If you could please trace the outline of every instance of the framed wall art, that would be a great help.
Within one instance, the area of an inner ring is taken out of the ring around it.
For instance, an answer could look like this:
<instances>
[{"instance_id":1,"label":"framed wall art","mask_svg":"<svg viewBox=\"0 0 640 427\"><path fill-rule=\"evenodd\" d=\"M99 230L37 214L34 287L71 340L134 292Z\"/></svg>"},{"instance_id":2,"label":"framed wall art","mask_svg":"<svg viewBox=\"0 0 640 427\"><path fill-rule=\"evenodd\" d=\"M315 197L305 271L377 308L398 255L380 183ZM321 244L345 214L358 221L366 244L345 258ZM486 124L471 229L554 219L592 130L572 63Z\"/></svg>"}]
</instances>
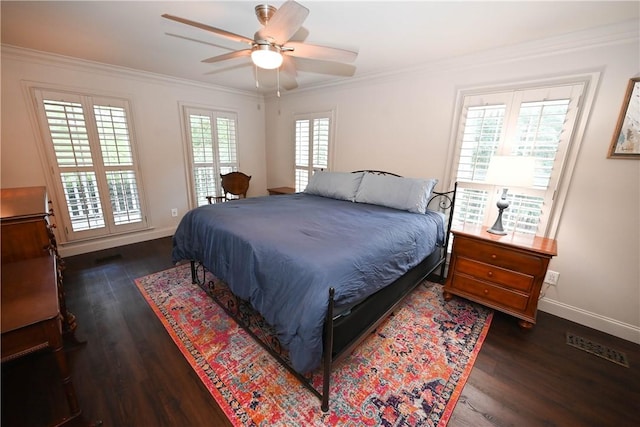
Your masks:
<instances>
[{"instance_id":1,"label":"framed wall art","mask_svg":"<svg viewBox=\"0 0 640 427\"><path fill-rule=\"evenodd\" d=\"M608 158L633 158L640 159L640 77L630 79L614 134L609 149Z\"/></svg>"}]
</instances>

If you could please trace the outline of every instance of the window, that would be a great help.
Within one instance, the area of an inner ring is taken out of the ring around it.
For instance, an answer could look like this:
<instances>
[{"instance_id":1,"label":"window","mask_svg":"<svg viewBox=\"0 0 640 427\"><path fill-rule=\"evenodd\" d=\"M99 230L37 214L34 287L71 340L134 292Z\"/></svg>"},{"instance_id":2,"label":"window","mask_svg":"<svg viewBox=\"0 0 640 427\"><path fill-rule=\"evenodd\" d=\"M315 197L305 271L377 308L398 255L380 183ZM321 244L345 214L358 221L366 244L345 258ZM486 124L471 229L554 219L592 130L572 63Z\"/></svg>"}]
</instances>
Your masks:
<instances>
[{"instance_id":1,"label":"window","mask_svg":"<svg viewBox=\"0 0 640 427\"><path fill-rule=\"evenodd\" d=\"M223 196L221 185L220 174L224 174L238 170L237 151L237 122L236 115L232 113L215 111L188 107L184 107L185 120L188 132L188 148L192 188L192 206L200 206L208 203L206 196Z\"/></svg>"},{"instance_id":2,"label":"window","mask_svg":"<svg viewBox=\"0 0 640 427\"><path fill-rule=\"evenodd\" d=\"M330 165L330 150L332 113L322 113L318 114L297 116L295 120L295 187L298 192L303 191L306 187L310 177L314 171L324 169L329 169Z\"/></svg>"},{"instance_id":3,"label":"window","mask_svg":"<svg viewBox=\"0 0 640 427\"><path fill-rule=\"evenodd\" d=\"M146 227L146 218L143 211L138 169L134 151L129 105L125 100L35 89L39 117L43 132L48 163L55 176L55 193L64 198L66 212L58 213L64 226L65 237L69 241L93 237L100 237L127 231L139 230Z\"/></svg>"},{"instance_id":4,"label":"window","mask_svg":"<svg viewBox=\"0 0 640 427\"><path fill-rule=\"evenodd\" d=\"M498 92L463 94L461 111L456 134L456 146L451 179L458 182L458 191L453 225L458 226L468 223L491 226L497 217L496 203L502 192L502 186L489 185L485 179L492 156L521 156L534 157L536 163L532 186L528 188L509 188L508 181L504 186L509 189L507 199L511 205L503 213L503 223L505 230L546 236L553 210L554 198L571 141L576 127L581 97L585 89L585 82Z\"/></svg>"}]
</instances>

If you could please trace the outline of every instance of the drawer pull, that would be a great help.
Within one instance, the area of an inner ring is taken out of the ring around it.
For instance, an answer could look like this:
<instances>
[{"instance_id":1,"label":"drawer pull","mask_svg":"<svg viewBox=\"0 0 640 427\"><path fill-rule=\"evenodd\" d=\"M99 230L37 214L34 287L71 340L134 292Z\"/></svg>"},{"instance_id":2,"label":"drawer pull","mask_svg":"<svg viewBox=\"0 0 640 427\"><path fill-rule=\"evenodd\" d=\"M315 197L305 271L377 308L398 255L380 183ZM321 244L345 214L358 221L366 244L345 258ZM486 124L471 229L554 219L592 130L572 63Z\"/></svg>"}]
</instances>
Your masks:
<instances>
[{"instance_id":1,"label":"drawer pull","mask_svg":"<svg viewBox=\"0 0 640 427\"><path fill-rule=\"evenodd\" d=\"M492 271L488 271L487 275L490 277L494 276L493 275L493 272Z\"/></svg>"},{"instance_id":2,"label":"drawer pull","mask_svg":"<svg viewBox=\"0 0 640 427\"><path fill-rule=\"evenodd\" d=\"M489 291L488 289L484 289L484 291L483 291L485 295L488 295Z\"/></svg>"},{"instance_id":3,"label":"drawer pull","mask_svg":"<svg viewBox=\"0 0 640 427\"><path fill-rule=\"evenodd\" d=\"M491 258L495 260L496 258L497 260L497 255L496 254L492 254L491 257Z\"/></svg>"}]
</instances>

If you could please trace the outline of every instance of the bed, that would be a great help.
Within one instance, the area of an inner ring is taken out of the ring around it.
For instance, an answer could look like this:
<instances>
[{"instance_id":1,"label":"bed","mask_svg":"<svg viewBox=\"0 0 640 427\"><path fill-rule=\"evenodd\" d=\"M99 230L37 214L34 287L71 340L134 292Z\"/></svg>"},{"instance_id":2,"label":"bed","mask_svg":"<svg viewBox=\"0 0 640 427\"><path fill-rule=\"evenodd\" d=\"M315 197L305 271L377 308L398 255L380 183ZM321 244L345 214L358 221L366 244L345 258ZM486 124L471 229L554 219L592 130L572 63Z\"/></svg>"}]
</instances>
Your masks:
<instances>
[{"instance_id":1,"label":"bed","mask_svg":"<svg viewBox=\"0 0 640 427\"><path fill-rule=\"evenodd\" d=\"M189 211L182 219L173 237L172 259L175 263L191 261L193 282L205 287L203 271L208 270L225 283L233 296L232 300L213 298L247 331L321 400L322 411L328 411L331 366L349 353L388 316L409 292L426 277L440 268L440 280L444 279L444 265L456 189L443 193L434 191L437 180L410 179L379 171L358 171L352 173L316 172L304 192L284 195L257 197L204 206ZM254 325L249 325L246 310L257 312L269 329L269 334L256 334ZM322 368L322 392L312 384L309 373Z\"/></svg>"}]
</instances>

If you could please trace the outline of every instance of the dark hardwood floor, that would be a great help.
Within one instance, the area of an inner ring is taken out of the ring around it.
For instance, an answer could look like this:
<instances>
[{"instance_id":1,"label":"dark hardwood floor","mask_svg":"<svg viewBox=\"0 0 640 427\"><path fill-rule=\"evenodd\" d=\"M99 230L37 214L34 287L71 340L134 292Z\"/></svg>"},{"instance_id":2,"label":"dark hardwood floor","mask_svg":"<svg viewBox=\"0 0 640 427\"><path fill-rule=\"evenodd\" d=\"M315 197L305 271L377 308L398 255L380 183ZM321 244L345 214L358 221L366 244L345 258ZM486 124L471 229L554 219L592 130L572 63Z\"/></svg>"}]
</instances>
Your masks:
<instances>
[{"instance_id":1,"label":"dark hardwood floor","mask_svg":"<svg viewBox=\"0 0 640 427\"><path fill-rule=\"evenodd\" d=\"M76 315L78 323L77 337L87 339L87 345L67 349L73 380L83 412L83 421L101 420L105 426L222 426L230 424L181 354L133 283L135 278L171 267L171 239L162 239L67 258L64 282L69 310ZM536 327L530 331L521 331L513 318L496 312L491 328L448 426L637 426L640 412L640 346L593 330L540 311ZM44 352L2 365L2 426L44 426L65 415L67 408L50 353ZM631 368L620 366L565 344L565 335L568 331L626 353Z\"/></svg>"}]
</instances>

